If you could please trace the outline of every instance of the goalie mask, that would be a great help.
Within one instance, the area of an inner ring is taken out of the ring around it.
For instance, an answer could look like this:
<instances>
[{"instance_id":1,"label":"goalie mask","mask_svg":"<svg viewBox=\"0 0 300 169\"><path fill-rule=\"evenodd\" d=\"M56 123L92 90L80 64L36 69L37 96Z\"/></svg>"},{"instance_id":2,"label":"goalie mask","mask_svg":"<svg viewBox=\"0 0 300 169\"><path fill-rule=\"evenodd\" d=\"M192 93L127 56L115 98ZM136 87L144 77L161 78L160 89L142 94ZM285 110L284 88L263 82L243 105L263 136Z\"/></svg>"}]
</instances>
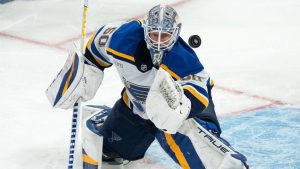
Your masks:
<instances>
[{"instance_id":1,"label":"goalie mask","mask_svg":"<svg viewBox=\"0 0 300 169\"><path fill-rule=\"evenodd\" d=\"M166 53L166 52L170 51L178 39L181 26L181 23L178 23L178 17L177 13L173 8L169 6L165 6L157 5L150 10L146 18L143 22L145 40L147 44L147 47L150 51L152 60L154 65L159 65L161 62L163 57Z\"/></svg>"}]
</instances>

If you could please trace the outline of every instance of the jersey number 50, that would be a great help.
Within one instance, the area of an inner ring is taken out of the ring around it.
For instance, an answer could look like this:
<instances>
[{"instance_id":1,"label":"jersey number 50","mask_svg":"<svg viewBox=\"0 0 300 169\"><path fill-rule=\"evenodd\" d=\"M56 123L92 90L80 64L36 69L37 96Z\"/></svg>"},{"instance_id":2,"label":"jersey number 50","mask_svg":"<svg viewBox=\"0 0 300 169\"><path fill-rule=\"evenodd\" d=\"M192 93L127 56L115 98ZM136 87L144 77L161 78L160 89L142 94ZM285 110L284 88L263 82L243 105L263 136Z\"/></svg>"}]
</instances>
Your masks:
<instances>
[{"instance_id":1,"label":"jersey number 50","mask_svg":"<svg viewBox=\"0 0 300 169\"><path fill-rule=\"evenodd\" d=\"M104 46L106 45L107 41L109 38L109 37L111 34L116 28L116 27L112 28L107 28L100 37L99 40L99 46L103 47Z\"/></svg>"}]
</instances>

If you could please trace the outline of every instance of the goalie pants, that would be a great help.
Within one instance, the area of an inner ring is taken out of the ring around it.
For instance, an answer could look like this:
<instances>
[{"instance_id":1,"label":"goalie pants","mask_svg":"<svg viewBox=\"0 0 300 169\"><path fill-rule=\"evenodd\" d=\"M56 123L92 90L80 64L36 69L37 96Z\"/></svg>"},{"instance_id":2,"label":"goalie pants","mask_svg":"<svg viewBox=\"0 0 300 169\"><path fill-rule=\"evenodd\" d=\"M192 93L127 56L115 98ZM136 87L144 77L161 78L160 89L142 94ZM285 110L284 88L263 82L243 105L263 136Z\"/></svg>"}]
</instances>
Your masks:
<instances>
[{"instance_id":1,"label":"goalie pants","mask_svg":"<svg viewBox=\"0 0 300 169\"><path fill-rule=\"evenodd\" d=\"M103 153L107 156L114 158L115 157L121 157L131 161L140 159L144 157L146 151L154 140L156 138L162 147L169 155L173 160L179 164L184 168L185 167L181 165L188 165L191 169L195 168L199 169L202 163L195 150L189 138L182 134L178 133L170 135L162 131L157 129L153 123L149 120L142 119L141 117L133 113L131 109L128 108L122 100L118 100L113 107L111 112L103 124L99 129L98 127L99 132L103 137ZM198 118L197 121L205 128L218 134L222 133L218 124L214 123L209 120L203 121ZM205 111L213 111L214 115L214 109L213 104Z\"/></svg>"}]
</instances>

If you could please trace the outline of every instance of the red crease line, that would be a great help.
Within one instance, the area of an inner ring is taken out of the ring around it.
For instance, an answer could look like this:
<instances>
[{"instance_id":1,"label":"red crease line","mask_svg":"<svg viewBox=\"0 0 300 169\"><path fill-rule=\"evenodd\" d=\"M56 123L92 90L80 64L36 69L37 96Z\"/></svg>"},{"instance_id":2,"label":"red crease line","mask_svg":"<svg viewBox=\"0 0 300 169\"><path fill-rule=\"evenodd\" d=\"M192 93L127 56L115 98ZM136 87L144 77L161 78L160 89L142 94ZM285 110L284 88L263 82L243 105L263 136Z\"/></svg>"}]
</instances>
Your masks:
<instances>
[{"instance_id":1,"label":"red crease line","mask_svg":"<svg viewBox=\"0 0 300 169\"><path fill-rule=\"evenodd\" d=\"M70 38L60 42L56 43L55 46L61 46L66 44L67 43L79 40L81 37L81 35L78 35L78 36ZM86 35L87 37L92 35L94 33L92 32L88 32Z\"/></svg>"},{"instance_id":2,"label":"red crease line","mask_svg":"<svg viewBox=\"0 0 300 169\"><path fill-rule=\"evenodd\" d=\"M225 91L238 95L245 95L245 96L253 98L262 100L271 102L273 104L281 105L288 104L288 103L278 100L265 97L254 94L247 93L243 91L238 90L225 87L220 86L216 86L216 88L221 90Z\"/></svg>"},{"instance_id":3,"label":"red crease line","mask_svg":"<svg viewBox=\"0 0 300 169\"><path fill-rule=\"evenodd\" d=\"M236 115L248 112L255 111L267 108L272 106L273 105L275 104L271 103L269 104L268 104L256 107L248 108L237 111L232 112L228 113L225 113L217 116L220 118L222 118L227 116Z\"/></svg>"},{"instance_id":4,"label":"red crease line","mask_svg":"<svg viewBox=\"0 0 300 169\"><path fill-rule=\"evenodd\" d=\"M10 34L5 34L7 33L0 32L0 36L7 38L14 39L24 42L31 44L42 46L54 48L65 52L66 51L67 51L66 49L61 47L46 43L42 42L29 39L14 35Z\"/></svg>"}]
</instances>

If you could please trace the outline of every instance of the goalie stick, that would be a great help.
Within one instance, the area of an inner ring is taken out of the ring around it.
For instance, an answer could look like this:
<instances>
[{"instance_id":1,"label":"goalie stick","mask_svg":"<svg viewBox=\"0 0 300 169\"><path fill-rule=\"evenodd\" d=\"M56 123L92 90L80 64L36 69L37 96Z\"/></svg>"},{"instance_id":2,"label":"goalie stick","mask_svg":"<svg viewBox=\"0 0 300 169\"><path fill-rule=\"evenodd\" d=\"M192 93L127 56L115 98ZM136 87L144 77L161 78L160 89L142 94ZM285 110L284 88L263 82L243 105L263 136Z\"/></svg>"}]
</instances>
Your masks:
<instances>
[{"instance_id":1,"label":"goalie stick","mask_svg":"<svg viewBox=\"0 0 300 169\"><path fill-rule=\"evenodd\" d=\"M74 104L73 109L72 121L71 128L71 134L70 141L69 154L68 165L68 169L73 169L74 162L75 158L75 153L77 141L79 124L78 125L80 118L81 101L79 98L78 101ZM88 4L88 0L84 0L83 14L81 32L81 41L80 48L81 46L81 51L84 55L86 31L87 14Z\"/></svg>"}]
</instances>

